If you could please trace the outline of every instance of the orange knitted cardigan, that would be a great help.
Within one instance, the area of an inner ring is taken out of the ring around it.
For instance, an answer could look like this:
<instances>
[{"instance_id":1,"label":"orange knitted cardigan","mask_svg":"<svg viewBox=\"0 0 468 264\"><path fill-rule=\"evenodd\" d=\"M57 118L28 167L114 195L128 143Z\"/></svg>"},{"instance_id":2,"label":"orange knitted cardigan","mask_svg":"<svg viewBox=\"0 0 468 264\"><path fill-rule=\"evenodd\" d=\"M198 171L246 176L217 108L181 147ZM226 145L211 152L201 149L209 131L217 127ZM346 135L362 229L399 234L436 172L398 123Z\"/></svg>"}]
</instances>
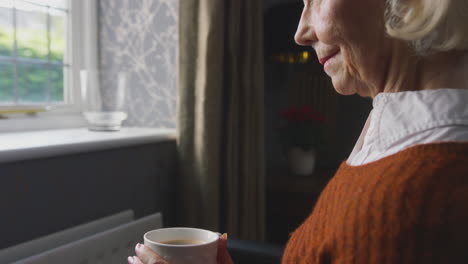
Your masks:
<instances>
[{"instance_id":1,"label":"orange knitted cardigan","mask_svg":"<svg viewBox=\"0 0 468 264\"><path fill-rule=\"evenodd\" d=\"M374 263L378 264L391 263L399 264L432 263L468 263L468 143L439 143L415 146L383 159L361 166L350 166L343 162L334 177L323 191L312 213L292 235L286 247L282 263L287 264Z\"/></svg>"}]
</instances>

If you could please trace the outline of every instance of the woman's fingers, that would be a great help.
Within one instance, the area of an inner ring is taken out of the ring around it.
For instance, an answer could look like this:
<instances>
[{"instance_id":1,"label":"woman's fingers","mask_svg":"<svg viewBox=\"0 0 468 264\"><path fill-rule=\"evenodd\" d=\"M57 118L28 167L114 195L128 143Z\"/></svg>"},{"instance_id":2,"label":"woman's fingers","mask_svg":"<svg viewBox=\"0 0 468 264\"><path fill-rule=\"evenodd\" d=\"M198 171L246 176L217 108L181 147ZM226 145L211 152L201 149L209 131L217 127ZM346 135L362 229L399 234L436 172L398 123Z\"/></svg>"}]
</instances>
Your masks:
<instances>
[{"instance_id":1,"label":"woman's fingers","mask_svg":"<svg viewBox=\"0 0 468 264\"><path fill-rule=\"evenodd\" d=\"M228 252L227 247L227 234L224 234L219 238L218 245L217 260L218 264L233 264L233 262Z\"/></svg>"},{"instance_id":2,"label":"woman's fingers","mask_svg":"<svg viewBox=\"0 0 468 264\"><path fill-rule=\"evenodd\" d=\"M218 245L218 249L217 254L218 263L222 263L221 260L224 259L227 251L227 234L224 234L219 237Z\"/></svg>"},{"instance_id":3,"label":"woman's fingers","mask_svg":"<svg viewBox=\"0 0 468 264\"><path fill-rule=\"evenodd\" d=\"M137 256L128 258L128 263L131 264L170 264L161 257L149 248L141 244L137 244L135 250ZM217 260L218 264L234 264L228 252L227 247L227 234L223 234L219 239L218 245Z\"/></svg>"},{"instance_id":4,"label":"woman's fingers","mask_svg":"<svg viewBox=\"0 0 468 264\"><path fill-rule=\"evenodd\" d=\"M134 257L134 258L136 262L131 264L169 264L169 263L149 248L142 244L137 244L135 250L137 257Z\"/></svg>"},{"instance_id":5,"label":"woman's fingers","mask_svg":"<svg viewBox=\"0 0 468 264\"><path fill-rule=\"evenodd\" d=\"M128 264L144 264L138 257L134 256L133 257L131 256L129 257L128 258Z\"/></svg>"}]
</instances>

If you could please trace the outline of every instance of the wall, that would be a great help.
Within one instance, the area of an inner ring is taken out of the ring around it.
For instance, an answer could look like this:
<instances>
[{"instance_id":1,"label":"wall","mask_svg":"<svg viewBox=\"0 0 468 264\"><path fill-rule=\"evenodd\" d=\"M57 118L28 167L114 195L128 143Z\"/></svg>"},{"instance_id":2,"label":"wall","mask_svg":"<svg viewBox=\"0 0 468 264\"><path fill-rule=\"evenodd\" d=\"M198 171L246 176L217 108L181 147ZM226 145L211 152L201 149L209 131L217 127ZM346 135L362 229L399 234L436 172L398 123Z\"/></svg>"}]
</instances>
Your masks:
<instances>
[{"instance_id":1,"label":"wall","mask_svg":"<svg viewBox=\"0 0 468 264\"><path fill-rule=\"evenodd\" d=\"M0 249L77 225L128 209L133 209L137 218L159 211L164 213L165 225L170 225L173 213L170 209L173 193L172 189L176 166L175 161L176 150L175 142L166 142L95 152L2 164L0 164L0 174L2 182L0 186Z\"/></svg>"},{"instance_id":2,"label":"wall","mask_svg":"<svg viewBox=\"0 0 468 264\"><path fill-rule=\"evenodd\" d=\"M124 125L131 126L139 126L165 128L176 128L176 103L177 93L176 88L177 68L176 63L177 41L177 16L178 0L100 0L100 67L105 70L123 71L128 74L127 112L129 116ZM104 84L112 88L112 80L104 80Z\"/></svg>"}]
</instances>

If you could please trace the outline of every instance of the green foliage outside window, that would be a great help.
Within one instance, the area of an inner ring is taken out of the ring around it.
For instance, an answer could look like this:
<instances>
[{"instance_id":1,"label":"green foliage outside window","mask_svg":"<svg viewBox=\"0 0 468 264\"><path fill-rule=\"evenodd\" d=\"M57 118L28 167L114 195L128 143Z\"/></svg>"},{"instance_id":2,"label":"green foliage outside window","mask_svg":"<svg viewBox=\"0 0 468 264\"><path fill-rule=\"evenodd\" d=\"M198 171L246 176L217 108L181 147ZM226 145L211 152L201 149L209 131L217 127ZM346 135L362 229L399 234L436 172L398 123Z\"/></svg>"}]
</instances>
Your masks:
<instances>
[{"instance_id":1,"label":"green foliage outside window","mask_svg":"<svg viewBox=\"0 0 468 264\"><path fill-rule=\"evenodd\" d=\"M39 64L38 65L17 63L17 78L18 95L21 102L43 102L47 100L49 80L50 73L50 97L51 101L60 102L64 99L63 90L63 67L59 65L52 65L48 66ZM17 34L17 56L20 57L48 60L48 56L47 37L47 32L33 29L21 29L21 34ZM14 98L13 94L14 80L14 67L11 63L0 60L0 103L11 102ZM51 40L51 46L50 61L63 62L65 40L63 30L59 31L51 32L50 36ZM14 56L13 36L10 27L0 26L0 55L5 56Z\"/></svg>"}]
</instances>

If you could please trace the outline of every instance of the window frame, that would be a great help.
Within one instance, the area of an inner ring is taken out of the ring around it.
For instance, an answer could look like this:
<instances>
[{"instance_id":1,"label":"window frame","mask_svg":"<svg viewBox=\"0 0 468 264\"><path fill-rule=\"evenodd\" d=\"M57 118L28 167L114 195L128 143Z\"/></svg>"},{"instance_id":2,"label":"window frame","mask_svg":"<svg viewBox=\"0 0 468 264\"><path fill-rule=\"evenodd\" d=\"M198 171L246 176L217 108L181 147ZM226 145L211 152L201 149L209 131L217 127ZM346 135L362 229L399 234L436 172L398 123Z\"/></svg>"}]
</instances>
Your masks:
<instances>
[{"instance_id":1,"label":"window frame","mask_svg":"<svg viewBox=\"0 0 468 264\"><path fill-rule=\"evenodd\" d=\"M67 18L66 49L65 62L70 65L69 70L69 74L64 74L64 103L51 106L44 104L21 106L11 106L11 113L4 113L0 114L0 132L30 131L33 130L56 129L79 127L84 127L86 123L81 113L80 69L98 69L98 2L97 0L67 0L70 12ZM1 110L7 110L6 106L1 108Z\"/></svg>"}]
</instances>

